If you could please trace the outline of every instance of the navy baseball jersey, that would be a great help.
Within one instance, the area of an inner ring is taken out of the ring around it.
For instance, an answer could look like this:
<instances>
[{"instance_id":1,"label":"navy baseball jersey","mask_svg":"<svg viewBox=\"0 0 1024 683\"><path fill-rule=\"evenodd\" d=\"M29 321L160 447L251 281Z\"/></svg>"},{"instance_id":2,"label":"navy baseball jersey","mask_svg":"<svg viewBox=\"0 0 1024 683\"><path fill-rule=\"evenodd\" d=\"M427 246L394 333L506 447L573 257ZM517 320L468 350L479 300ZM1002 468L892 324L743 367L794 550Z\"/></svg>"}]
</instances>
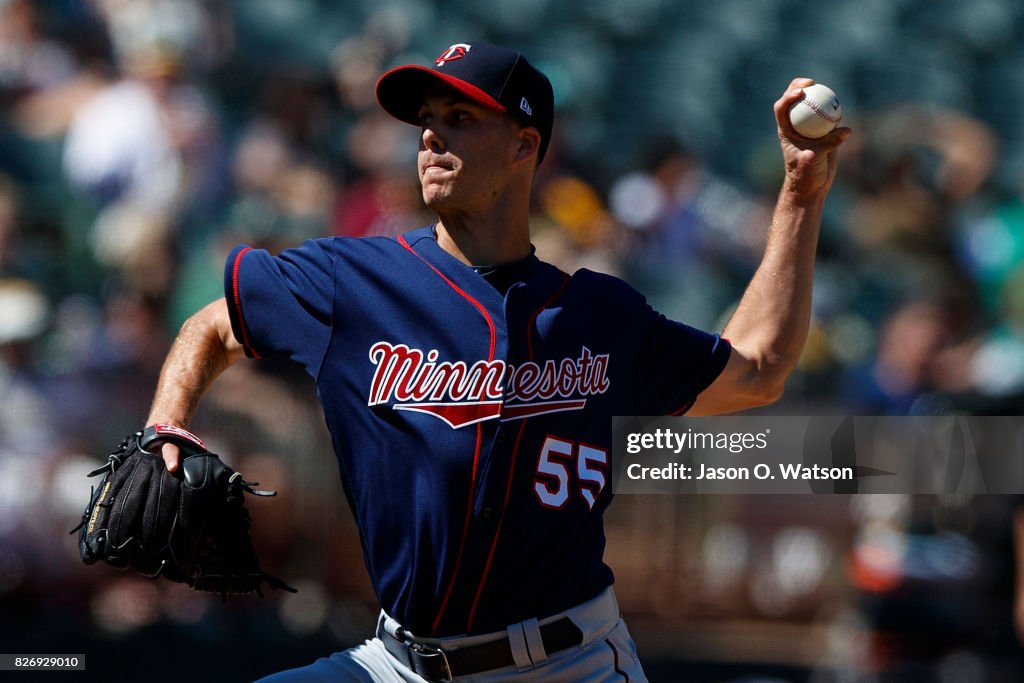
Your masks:
<instances>
[{"instance_id":1,"label":"navy baseball jersey","mask_svg":"<svg viewBox=\"0 0 1024 683\"><path fill-rule=\"evenodd\" d=\"M723 339L668 320L650 308L641 295L616 278L582 270L570 276L531 255L518 265L518 275L505 292L440 248L432 225L395 238L328 238L313 240L275 256L240 245L230 253L225 270L226 292L234 333L250 357L288 357L303 365L314 379L338 460L343 487L361 533L365 562L382 609L420 636L490 632L529 618L542 618L594 597L614 581L602 559L605 541L601 515L610 502L611 415L682 414L724 368L731 349Z\"/></svg>"}]
</instances>

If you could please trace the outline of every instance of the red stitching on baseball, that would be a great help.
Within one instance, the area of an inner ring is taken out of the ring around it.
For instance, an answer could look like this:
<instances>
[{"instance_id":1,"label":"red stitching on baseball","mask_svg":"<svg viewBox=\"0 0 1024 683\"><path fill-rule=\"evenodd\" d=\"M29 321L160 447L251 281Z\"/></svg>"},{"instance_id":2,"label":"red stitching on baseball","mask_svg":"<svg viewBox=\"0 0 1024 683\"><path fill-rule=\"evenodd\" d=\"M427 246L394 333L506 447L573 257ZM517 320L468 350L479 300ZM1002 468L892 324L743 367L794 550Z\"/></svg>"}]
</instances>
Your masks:
<instances>
[{"instance_id":1,"label":"red stitching on baseball","mask_svg":"<svg viewBox=\"0 0 1024 683\"><path fill-rule=\"evenodd\" d=\"M806 97L801 101L809 107L816 114L830 122L839 122L840 117L831 115L815 102L809 99Z\"/></svg>"}]
</instances>

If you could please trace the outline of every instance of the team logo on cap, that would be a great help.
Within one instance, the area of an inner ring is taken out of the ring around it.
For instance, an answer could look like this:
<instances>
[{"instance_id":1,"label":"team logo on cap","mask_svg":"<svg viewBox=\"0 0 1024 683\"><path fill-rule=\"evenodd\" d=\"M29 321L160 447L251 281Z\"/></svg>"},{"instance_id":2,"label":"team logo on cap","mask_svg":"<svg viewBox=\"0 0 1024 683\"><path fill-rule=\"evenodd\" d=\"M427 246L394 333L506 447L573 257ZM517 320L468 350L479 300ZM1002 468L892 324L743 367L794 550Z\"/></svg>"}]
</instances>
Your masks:
<instances>
[{"instance_id":1,"label":"team logo on cap","mask_svg":"<svg viewBox=\"0 0 1024 683\"><path fill-rule=\"evenodd\" d=\"M453 61L465 57L472 47L468 44L454 44L447 49L434 61L437 66L442 66L449 61Z\"/></svg>"}]
</instances>

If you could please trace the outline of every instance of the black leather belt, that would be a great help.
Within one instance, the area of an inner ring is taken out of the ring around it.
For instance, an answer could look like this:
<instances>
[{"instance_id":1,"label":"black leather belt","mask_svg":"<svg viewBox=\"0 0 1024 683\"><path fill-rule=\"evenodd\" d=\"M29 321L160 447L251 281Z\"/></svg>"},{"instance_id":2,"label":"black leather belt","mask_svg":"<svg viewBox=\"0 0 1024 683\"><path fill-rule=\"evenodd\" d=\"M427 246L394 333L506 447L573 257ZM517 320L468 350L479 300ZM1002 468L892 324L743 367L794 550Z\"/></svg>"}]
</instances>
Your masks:
<instances>
[{"instance_id":1,"label":"black leather belt","mask_svg":"<svg viewBox=\"0 0 1024 683\"><path fill-rule=\"evenodd\" d=\"M450 681L456 677L470 675L515 664L508 636L487 643L450 650L446 650L389 634L383 627L383 617L378 624L377 635L383 642L388 652L399 661L424 678L435 681ZM549 655L582 643L582 632L567 616L555 621L539 626L541 637L545 651ZM400 636L404 630L399 629Z\"/></svg>"}]
</instances>

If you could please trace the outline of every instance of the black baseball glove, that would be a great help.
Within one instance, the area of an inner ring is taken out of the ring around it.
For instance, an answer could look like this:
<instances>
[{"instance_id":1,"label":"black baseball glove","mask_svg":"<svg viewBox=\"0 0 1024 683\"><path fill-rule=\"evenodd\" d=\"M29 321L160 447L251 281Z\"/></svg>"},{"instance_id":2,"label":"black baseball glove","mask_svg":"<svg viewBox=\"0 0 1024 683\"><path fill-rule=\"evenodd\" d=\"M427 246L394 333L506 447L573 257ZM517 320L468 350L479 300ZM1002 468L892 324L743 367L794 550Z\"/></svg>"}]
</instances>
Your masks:
<instances>
[{"instance_id":1,"label":"black baseball glove","mask_svg":"<svg viewBox=\"0 0 1024 683\"><path fill-rule=\"evenodd\" d=\"M243 493L272 497L277 492L253 490L253 486L206 449L202 440L187 431L170 425L153 425L126 438L108 457L107 463L87 476L104 475L93 491L80 523L71 533L81 530L79 544L81 559L88 565L100 560L119 568L130 568L148 577L163 576L202 591L230 594L257 592L262 598L261 584L296 592L282 581L262 571L249 535L250 519L243 500ZM177 473L168 472L159 451L150 452L145 448L157 441L170 441L181 448L181 465Z\"/></svg>"}]
</instances>

